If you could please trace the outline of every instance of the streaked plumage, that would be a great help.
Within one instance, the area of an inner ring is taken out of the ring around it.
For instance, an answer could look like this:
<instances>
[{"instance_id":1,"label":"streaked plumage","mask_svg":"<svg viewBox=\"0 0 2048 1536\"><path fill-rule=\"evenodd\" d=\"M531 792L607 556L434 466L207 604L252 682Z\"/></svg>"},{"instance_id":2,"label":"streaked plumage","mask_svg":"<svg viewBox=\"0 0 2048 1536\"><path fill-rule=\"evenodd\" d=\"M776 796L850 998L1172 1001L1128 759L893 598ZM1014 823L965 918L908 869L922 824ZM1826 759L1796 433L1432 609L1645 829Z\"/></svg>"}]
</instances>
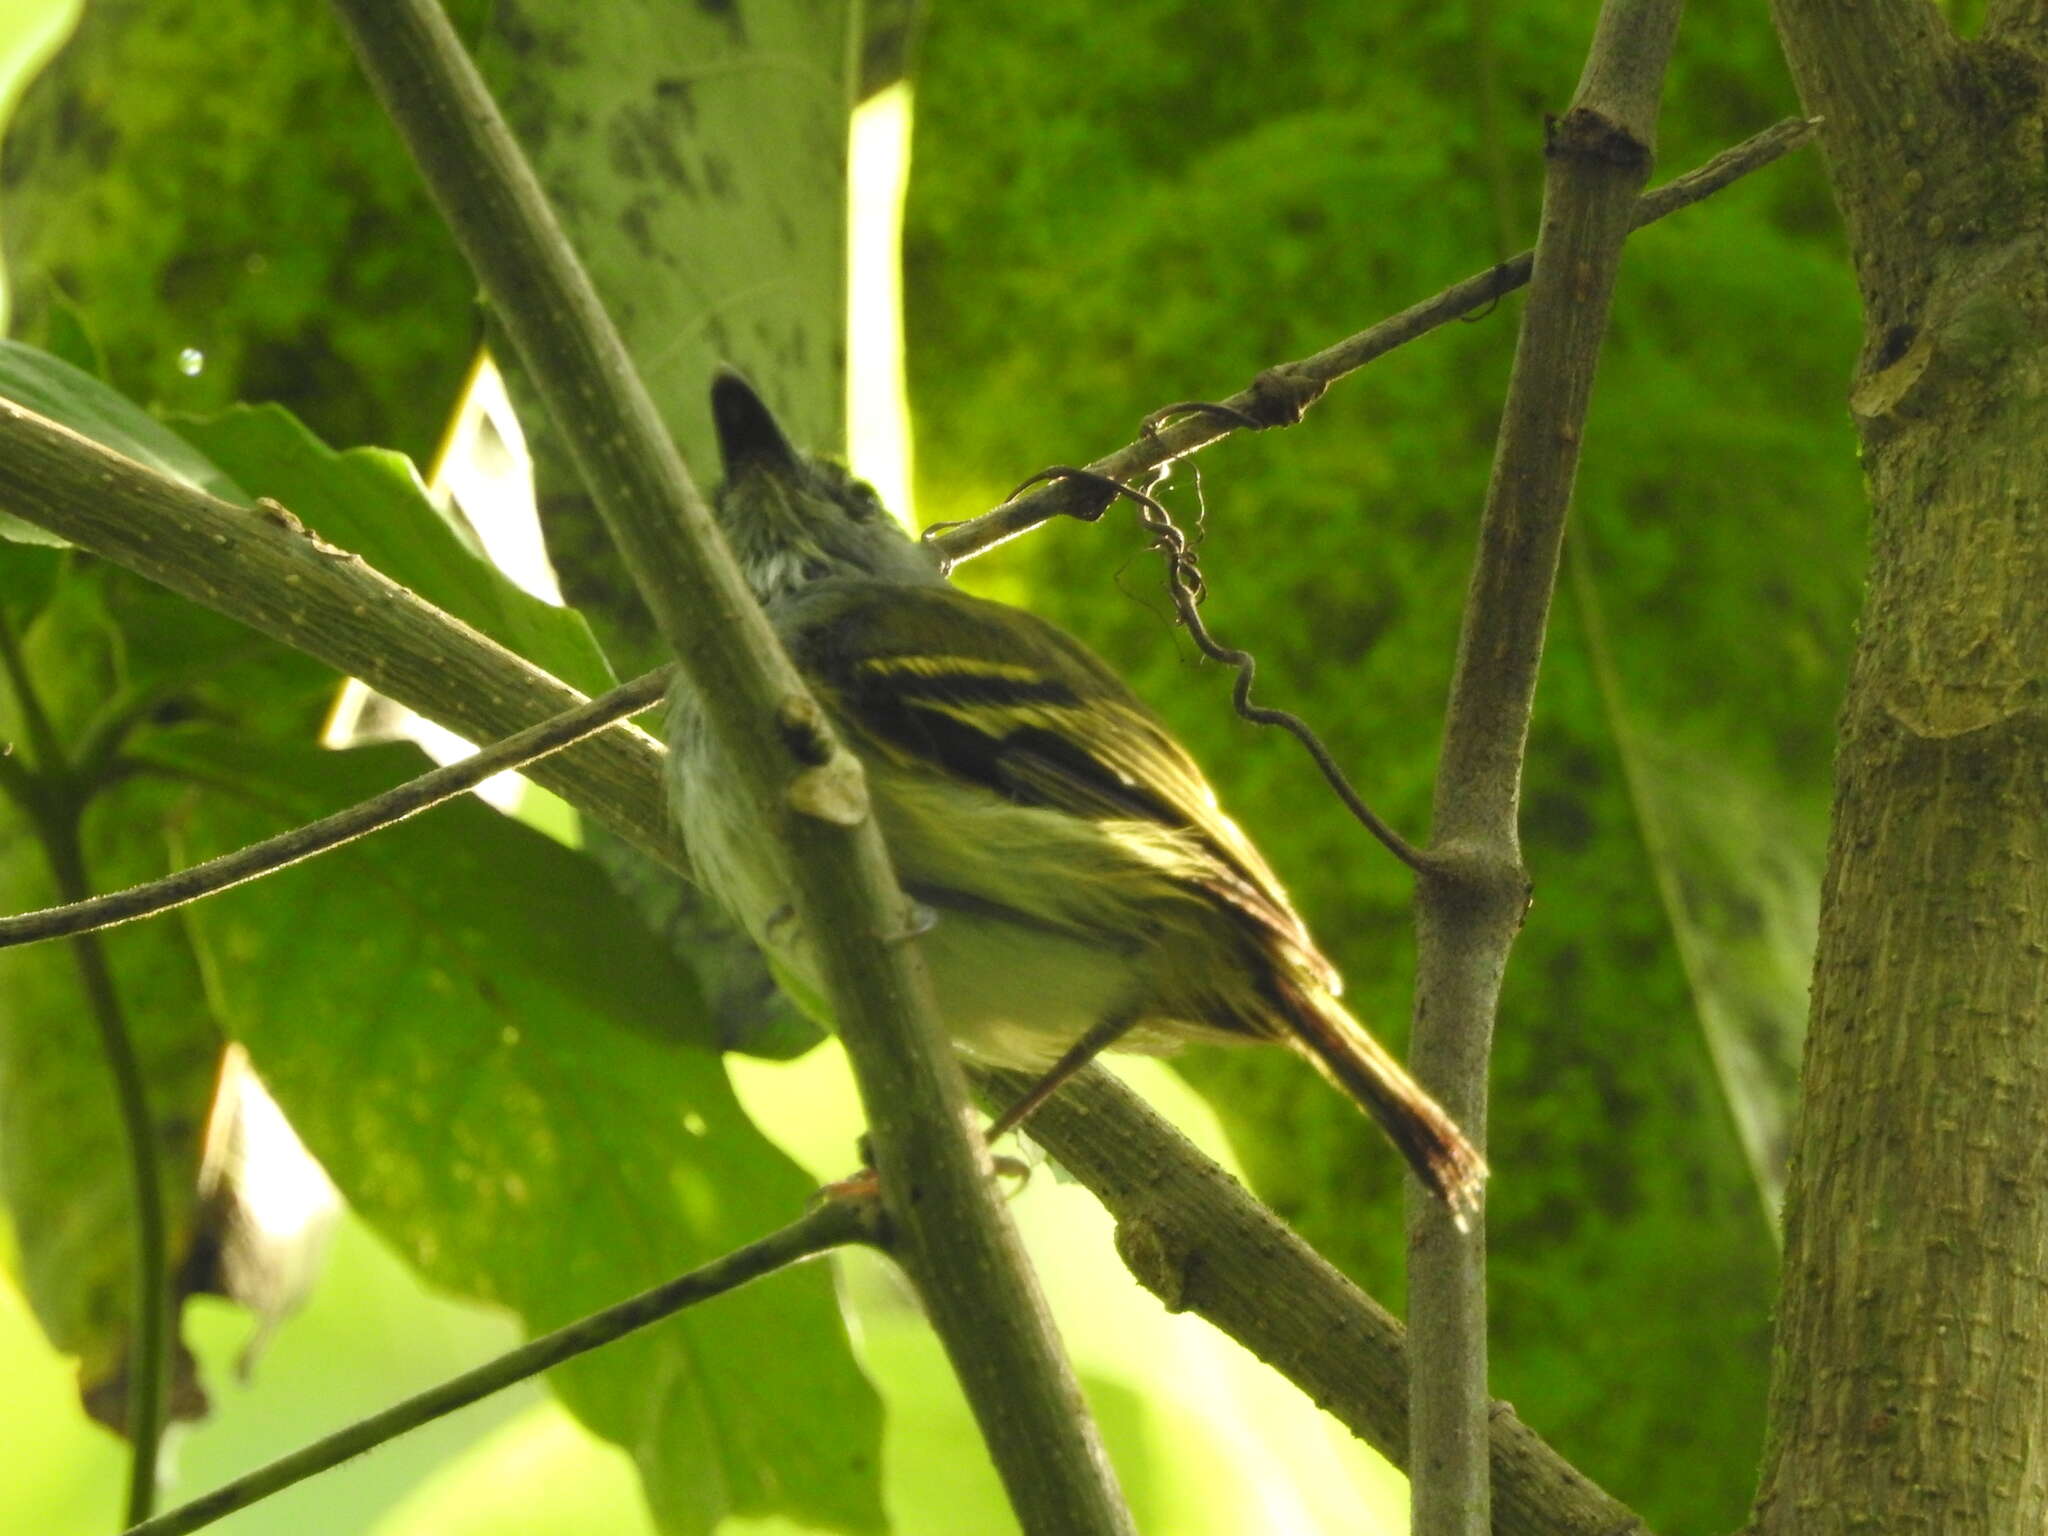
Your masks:
<instances>
[{"instance_id":1,"label":"streaked plumage","mask_svg":"<svg viewBox=\"0 0 2048 1536\"><path fill-rule=\"evenodd\" d=\"M991 1064L1043 1070L1097 1025L1129 1025L1118 1048L1159 1051L1190 1039L1274 1041L1299 1049L1375 1116L1425 1182L1458 1211L1475 1204L1485 1166L1448 1119L1336 999L1341 985L1259 853L1220 809L1205 777L1163 724L1092 652L1036 615L954 590L863 487L833 466L798 457L745 383L722 374L712 394L729 476L719 499L721 524L797 665L868 772L871 799L905 891L937 918L921 942L948 1029L964 1050ZM674 800L699 873L784 969L816 993L818 981L773 872L736 804L716 792L721 766L686 689L671 701Z\"/></svg>"}]
</instances>

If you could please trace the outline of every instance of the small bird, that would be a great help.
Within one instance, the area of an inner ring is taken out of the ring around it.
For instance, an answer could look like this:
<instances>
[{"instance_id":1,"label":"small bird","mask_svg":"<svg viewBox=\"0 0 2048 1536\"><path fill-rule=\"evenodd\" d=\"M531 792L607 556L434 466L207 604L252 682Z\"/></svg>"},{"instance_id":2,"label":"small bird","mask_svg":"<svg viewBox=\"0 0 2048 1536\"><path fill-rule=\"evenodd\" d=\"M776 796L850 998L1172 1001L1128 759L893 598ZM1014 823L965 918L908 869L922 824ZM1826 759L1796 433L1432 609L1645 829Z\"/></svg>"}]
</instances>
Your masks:
<instances>
[{"instance_id":1,"label":"small bird","mask_svg":"<svg viewBox=\"0 0 2048 1536\"><path fill-rule=\"evenodd\" d=\"M949 1036L976 1061L1045 1074L991 1131L1008 1130L1102 1048L1164 1053L1187 1041L1282 1042L1308 1058L1377 1120L1421 1180L1460 1220L1477 1206L1487 1167L1449 1117L1338 1001L1341 984L1263 858L1229 817L1184 747L1103 661L1047 620L955 589L863 483L832 461L800 454L745 379L721 369L710 400L726 477L714 505L723 534L793 661L866 773L869 795L903 890L931 919L919 940ZM686 681L669 698L670 797L701 882L729 908L797 993L822 998L820 975L775 868Z\"/></svg>"}]
</instances>

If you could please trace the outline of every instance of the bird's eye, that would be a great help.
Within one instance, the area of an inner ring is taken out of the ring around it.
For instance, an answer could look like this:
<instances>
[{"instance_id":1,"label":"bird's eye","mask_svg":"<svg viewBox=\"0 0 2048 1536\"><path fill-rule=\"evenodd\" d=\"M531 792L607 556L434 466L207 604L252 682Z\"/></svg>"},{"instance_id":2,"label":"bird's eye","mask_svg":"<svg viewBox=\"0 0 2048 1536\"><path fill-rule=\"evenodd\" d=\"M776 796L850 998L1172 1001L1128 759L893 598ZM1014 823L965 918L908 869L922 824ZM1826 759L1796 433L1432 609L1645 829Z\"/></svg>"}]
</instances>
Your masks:
<instances>
[{"instance_id":1,"label":"bird's eye","mask_svg":"<svg viewBox=\"0 0 2048 1536\"><path fill-rule=\"evenodd\" d=\"M844 503L849 519L857 523L865 523L874 519L882 510L881 498L872 487L861 481L854 481L848 487Z\"/></svg>"}]
</instances>

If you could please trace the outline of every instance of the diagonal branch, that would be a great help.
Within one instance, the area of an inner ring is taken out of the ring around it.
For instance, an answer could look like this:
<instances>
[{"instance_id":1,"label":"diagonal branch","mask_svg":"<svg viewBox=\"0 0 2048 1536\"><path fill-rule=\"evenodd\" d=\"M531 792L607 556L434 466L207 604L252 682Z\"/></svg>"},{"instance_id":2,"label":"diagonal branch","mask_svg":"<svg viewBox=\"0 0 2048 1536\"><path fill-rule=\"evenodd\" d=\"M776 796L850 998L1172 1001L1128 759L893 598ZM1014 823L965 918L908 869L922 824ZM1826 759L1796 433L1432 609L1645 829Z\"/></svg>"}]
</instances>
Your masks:
<instances>
[{"instance_id":1,"label":"diagonal branch","mask_svg":"<svg viewBox=\"0 0 2048 1536\"><path fill-rule=\"evenodd\" d=\"M1919 307L1934 265L1925 253L1946 248L1938 233L1945 223L1960 244L1987 186L2007 161L1980 132L1982 108L2010 86L2019 86L2030 114L2035 86L1992 62L1996 52L1964 43L1943 7L1926 0L1865 0L1849 11L1807 0L1773 0L1771 12L1798 96L1808 111L1826 115L1819 142L1832 190L1848 230L1851 259L1856 263L1869 338L1881 338L1896 325L1922 323ZM2030 12L2039 26L2040 4L2027 0L2023 6L1987 5L1983 41L1989 43L2017 12ZM2004 195L2030 204L2038 198L2037 162Z\"/></svg>"},{"instance_id":2,"label":"diagonal branch","mask_svg":"<svg viewBox=\"0 0 2048 1536\"><path fill-rule=\"evenodd\" d=\"M737 772L728 792L750 811L816 953L861 1096L884 1198L900 1236L900 1254L966 1393L1021 1523L1031 1533L1127 1533L1131 1519L1016 1233L986 1180L987 1153L969 1118L965 1081L945 1039L917 948L899 937L914 927L867 800L859 762L837 741L745 584L534 175L441 9L430 0L334 0L351 43L571 451L614 543ZM840 789L826 798L804 790L826 779Z\"/></svg>"},{"instance_id":3,"label":"diagonal branch","mask_svg":"<svg viewBox=\"0 0 2048 1536\"><path fill-rule=\"evenodd\" d=\"M465 759L417 777L343 811L146 884L36 912L0 918L0 949L97 931L160 913L242 884L337 847L465 794L498 773L523 768L658 702L670 682L672 671L665 667L619 687L588 704L483 749Z\"/></svg>"},{"instance_id":4,"label":"diagonal branch","mask_svg":"<svg viewBox=\"0 0 2048 1536\"><path fill-rule=\"evenodd\" d=\"M1129 484L1143 483L1147 476L1246 427L1289 425L1332 383L1381 356L1529 282L1535 252L1525 251L1306 358L1270 368L1220 405L1142 434L1136 441L1086 466L1088 474ZM1792 118L1777 123L1635 201L1629 228L1640 228L1702 200L1810 141L1820 121ZM931 532L926 540L949 565L957 565L1059 515L1093 517L1103 505L1101 495L1078 479L1046 485L977 518ZM1186 408L1170 407L1153 415L1154 422ZM1275 413L1291 402L1296 407L1292 416Z\"/></svg>"},{"instance_id":5,"label":"diagonal branch","mask_svg":"<svg viewBox=\"0 0 2048 1536\"><path fill-rule=\"evenodd\" d=\"M168 478L13 402L0 399L0 504L30 523L336 668L475 743L492 742L586 704L581 693L378 572L359 556L331 545L275 501L240 507ZM644 731L621 726L537 765L532 777L670 868L687 870L687 862L669 821L658 778L664 751Z\"/></svg>"},{"instance_id":6,"label":"diagonal branch","mask_svg":"<svg viewBox=\"0 0 2048 1536\"><path fill-rule=\"evenodd\" d=\"M542 1336L276 1460L201 1497L131 1527L123 1536L184 1536L441 1417L692 1306L839 1246L878 1241L877 1211L869 1200L836 1199L820 1203L798 1220L757 1241L654 1288Z\"/></svg>"}]
</instances>

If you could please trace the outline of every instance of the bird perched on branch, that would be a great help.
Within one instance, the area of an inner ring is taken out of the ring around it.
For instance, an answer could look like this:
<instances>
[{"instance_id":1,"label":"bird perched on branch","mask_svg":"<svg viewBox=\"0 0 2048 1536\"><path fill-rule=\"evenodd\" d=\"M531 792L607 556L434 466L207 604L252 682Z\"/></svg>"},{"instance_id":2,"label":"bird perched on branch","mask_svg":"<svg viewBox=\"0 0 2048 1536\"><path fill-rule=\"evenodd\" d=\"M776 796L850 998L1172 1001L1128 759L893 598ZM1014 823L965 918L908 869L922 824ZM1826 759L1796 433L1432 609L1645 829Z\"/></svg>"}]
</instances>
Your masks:
<instances>
[{"instance_id":1,"label":"bird perched on branch","mask_svg":"<svg viewBox=\"0 0 2048 1536\"><path fill-rule=\"evenodd\" d=\"M1421 1180L1460 1219L1477 1205L1486 1165L1446 1114L1339 1002L1340 983L1261 855L1226 814L1187 751L1105 663L1060 629L1028 612L957 591L864 485L834 463L797 453L762 400L737 373L720 372L710 396L726 477L714 505L724 535L795 664L866 773L870 798L904 892L932 917L920 941L948 1034L977 1061L1043 1073L1036 1087L997 1121L995 1132L1013 1127L1077 1068L1106 1047L1160 1053L1190 1040L1282 1042L1308 1058L1378 1121ZM671 798L698 874L800 990L822 997L820 974L750 811L685 681L670 694Z\"/></svg>"}]
</instances>

